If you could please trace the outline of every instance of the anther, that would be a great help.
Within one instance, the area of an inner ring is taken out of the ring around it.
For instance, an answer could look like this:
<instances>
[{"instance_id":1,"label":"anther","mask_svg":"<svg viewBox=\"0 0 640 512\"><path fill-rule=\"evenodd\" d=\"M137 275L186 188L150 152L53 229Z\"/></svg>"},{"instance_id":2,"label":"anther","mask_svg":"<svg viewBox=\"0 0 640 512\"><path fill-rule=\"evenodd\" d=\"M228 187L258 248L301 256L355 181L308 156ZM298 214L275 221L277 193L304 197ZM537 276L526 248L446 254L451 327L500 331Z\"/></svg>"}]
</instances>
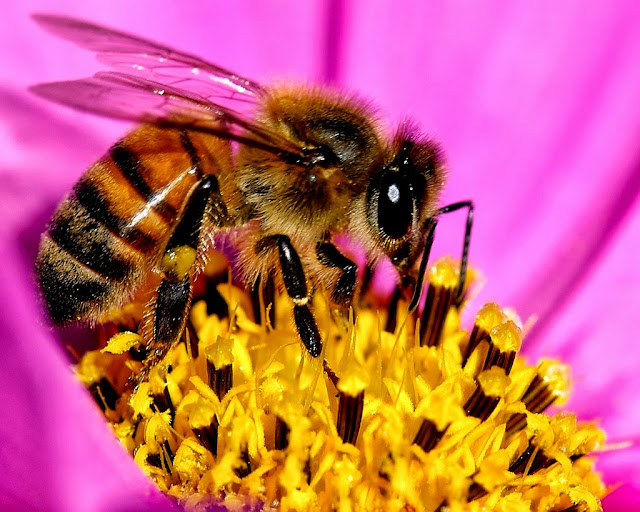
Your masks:
<instances>
[{"instance_id":1,"label":"anther","mask_svg":"<svg viewBox=\"0 0 640 512\"><path fill-rule=\"evenodd\" d=\"M558 399L562 397L566 394L566 387L568 378L565 367L561 365L548 363L544 363L540 368L538 372L533 378L520 400L525 406L527 410L532 413L540 413L544 411L554 403ZM518 413L511 416L506 424L506 430L507 434L520 430L526 425L526 415L522 413Z\"/></svg>"},{"instance_id":2,"label":"anther","mask_svg":"<svg viewBox=\"0 0 640 512\"><path fill-rule=\"evenodd\" d=\"M171 468L175 457L175 455L171 448L168 440L165 440L162 445L163 451L164 454L168 461L168 469L171 474L172 470Z\"/></svg>"},{"instance_id":3,"label":"anther","mask_svg":"<svg viewBox=\"0 0 640 512\"><path fill-rule=\"evenodd\" d=\"M394 333L397 325L397 318L398 304L400 299L402 295L402 290L400 286L396 286L387 308L387 318L384 331Z\"/></svg>"},{"instance_id":4,"label":"anther","mask_svg":"<svg viewBox=\"0 0 640 512\"><path fill-rule=\"evenodd\" d=\"M329 366L327 361L323 359L323 369L325 373L334 386L337 388L338 383L339 379L333 371Z\"/></svg>"},{"instance_id":5,"label":"anther","mask_svg":"<svg viewBox=\"0 0 640 512\"><path fill-rule=\"evenodd\" d=\"M448 313L451 306L454 306L456 288L458 281L458 277L457 270L450 263L441 261L429 270L429 286L426 301L422 314L420 332L420 346L434 346L438 343Z\"/></svg>"},{"instance_id":6,"label":"anther","mask_svg":"<svg viewBox=\"0 0 640 512\"><path fill-rule=\"evenodd\" d=\"M575 504L567 508L561 510L560 512L588 512L589 508L587 504L583 502L580 503L576 504Z\"/></svg>"},{"instance_id":7,"label":"anther","mask_svg":"<svg viewBox=\"0 0 640 512\"><path fill-rule=\"evenodd\" d=\"M489 303L480 309L476 316L473 329L466 347L464 351L462 367L464 366L475 349L484 340L489 341L489 333L496 327L506 321L506 317L501 308L496 303Z\"/></svg>"},{"instance_id":8,"label":"anther","mask_svg":"<svg viewBox=\"0 0 640 512\"><path fill-rule=\"evenodd\" d=\"M345 392L339 391L339 400L337 424L337 430L339 435L345 443L355 444L358 436L363 411L364 397L364 391L362 391L355 396L351 396Z\"/></svg>"},{"instance_id":9,"label":"anther","mask_svg":"<svg viewBox=\"0 0 640 512\"><path fill-rule=\"evenodd\" d=\"M486 495L487 493L486 489L479 484L475 482L470 486L466 501L470 502L480 498Z\"/></svg>"},{"instance_id":10,"label":"anther","mask_svg":"<svg viewBox=\"0 0 640 512\"><path fill-rule=\"evenodd\" d=\"M102 377L99 381L93 384L88 389L103 412L108 408L115 411L115 406L119 396L109 381L106 377Z\"/></svg>"},{"instance_id":11,"label":"anther","mask_svg":"<svg viewBox=\"0 0 640 512\"><path fill-rule=\"evenodd\" d=\"M434 423L428 419L424 419L412 443L419 446L427 453L433 449L444 435L448 427L441 431L439 431Z\"/></svg>"},{"instance_id":12,"label":"anther","mask_svg":"<svg viewBox=\"0 0 640 512\"><path fill-rule=\"evenodd\" d=\"M489 347L483 369L486 370L495 366L503 369L508 376L515 360L516 354L521 349L522 338L520 330L512 321L507 321L491 329L489 337Z\"/></svg>"},{"instance_id":13,"label":"anther","mask_svg":"<svg viewBox=\"0 0 640 512\"><path fill-rule=\"evenodd\" d=\"M193 429L194 433L202 445L211 452L214 457L218 454L217 446L218 442L218 429L219 425L216 417L214 416L212 424L207 426Z\"/></svg>"},{"instance_id":14,"label":"anther","mask_svg":"<svg viewBox=\"0 0 640 512\"><path fill-rule=\"evenodd\" d=\"M188 342L188 349L190 353L192 359L196 359L199 354L199 340L194 326L190 318L187 318L186 326L184 331L182 335L182 339L186 346Z\"/></svg>"},{"instance_id":15,"label":"anther","mask_svg":"<svg viewBox=\"0 0 640 512\"><path fill-rule=\"evenodd\" d=\"M221 401L233 385L233 362L234 360L232 351L233 341L227 338L218 336L212 351L207 353L207 359L206 357L208 382L209 386Z\"/></svg>"},{"instance_id":16,"label":"anther","mask_svg":"<svg viewBox=\"0 0 640 512\"><path fill-rule=\"evenodd\" d=\"M483 370L496 366L504 369L507 376L510 372L515 361L516 351L502 352L491 342L489 345L489 349L487 353Z\"/></svg>"},{"instance_id":17,"label":"anther","mask_svg":"<svg viewBox=\"0 0 640 512\"><path fill-rule=\"evenodd\" d=\"M546 456L541 449L534 444L533 440L530 440L528 446L524 451L509 467L510 472L521 475L527 472L527 474L533 474L540 470L548 467L555 463L555 459Z\"/></svg>"},{"instance_id":18,"label":"anther","mask_svg":"<svg viewBox=\"0 0 640 512\"><path fill-rule=\"evenodd\" d=\"M162 393L158 393L153 396L154 402L158 411L161 412L170 411L172 416L175 414L175 410L169 391L168 386L165 386Z\"/></svg>"},{"instance_id":19,"label":"anther","mask_svg":"<svg viewBox=\"0 0 640 512\"><path fill-rule=\"evenodd\" d=\"M251 465L248 450L245 448L242 452L242 458L243 464L235 468L235 473L239 478L243 478L248 475L253 471Z\"/></svg>"},{"instance_id":20,"label":"anther","mask_svg":"<svg viewBox=\"0 0 640 512\"><path fill-rule=\"evenodd\" d=\"M510 383L510 380L504 368L494 366L490 369L484 371L479 374L477 378L477 387L472 395L463 407L466 414L470 416L476 417L484 421L491 415L504 395Z\"/></svg>"},{"instance_id":21,"label":"anther","mask_svg":"<svg viewBox=\"0 0 640 512\"><path fill-rule=\"evenodd\" d=\"M434 346L438 343L449 309L453 304L454 294L455 288L443 287L438 285L430 284L428 290L427 297L421 319L420 336L420 346Z\"/></svg>"},{"instance_id":22,"label":"anther","mask_svg":"<svg viewBox=\"0 0 640 512\"><path fill-rule=\"evenodd\" d=\"M487 396L483 391L479 385L471 397L463 407L467 415L478 418L484 421L488 418L498 405L500 399L497 397Z\"/></svg>"},{"instance_id":23,"label":"anther","mask_svg":"<svg viewBox=\"0 0 640 512\"><path fill-rule=\"evenodd\" d=\"M325 360L323 363L324 370L329 379L338 390L338 415L336 425L338 434L342 439L344 443L355 444L358 436L363 413L365 381L364 376L355 371L343 378L338 378Z\"/></svg>"},{"instance_id":24,"label":"anther","mask_svg":"<svg viewBox=\"0 0 640 512\"><path fill-rule=\"evenodd\" d=\"M207 369L209 385L221 401L233 384L233 368L231 364L225 365L218 369L214 365L211 361L207 360Z\"/></svg>"},{"instance_id":25,"label":"anther","mask_svg":"<svg viewBox=\"0 0 640 512\"><path fill-rule=\"evenodd\" d=\"M287 448L288 444L288 440L289 428L286 422L278 416L276 416L275 429L274 433L275 443L275 448L278 450L283 450Z\"/></svg>"}]
</instances>

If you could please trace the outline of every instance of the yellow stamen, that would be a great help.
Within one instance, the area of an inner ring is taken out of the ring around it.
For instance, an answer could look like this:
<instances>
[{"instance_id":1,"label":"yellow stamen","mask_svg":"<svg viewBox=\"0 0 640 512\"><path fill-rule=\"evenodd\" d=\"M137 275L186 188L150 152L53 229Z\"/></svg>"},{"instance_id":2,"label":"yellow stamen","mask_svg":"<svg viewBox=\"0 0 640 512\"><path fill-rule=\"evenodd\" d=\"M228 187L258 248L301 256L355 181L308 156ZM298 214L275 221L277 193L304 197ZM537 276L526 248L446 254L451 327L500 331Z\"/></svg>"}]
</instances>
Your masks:
<instances>
[{"instance_id":1,"label":"yellow stamen","mask_svg":"<svg viewBox=\"0 0 640 512\"><path fill-rule=\"evenodd\" d=\"M284 293L274 293L275 328L266 320L255 324L250 294L227 283L216 287L228 306L220 317L208 314L204 300L193 304L185 342L174 346L132 395L126 380L142 366L133 358L142 341L135 332L115 334L103 350L86 353L76 368L83 383L89 387L124 446L159 488L190 510L203 510L214 500L232 509L249 503L289 510L519 511L540 510L598 510L605 490L587 455L602 447L605 435L594 424L578 422L571 413L546 414L547 406L566 400L570 386L567 368L556 361L544 361L533 367L517 356L524 335L508 314L494 303L481 308L470 334L461 327L456 265L443 259L431 271L426 313L408 313L407 304L400 300L392 333L382 329L386 316L365 305L379 303L367 296L355 305L349 319L341 318L318 292L310 301L326 346L320 359L309 358L298 340L291 317L291 302ZM269 318L264 303L259 318Z\"/></svg>"}]
</instances>

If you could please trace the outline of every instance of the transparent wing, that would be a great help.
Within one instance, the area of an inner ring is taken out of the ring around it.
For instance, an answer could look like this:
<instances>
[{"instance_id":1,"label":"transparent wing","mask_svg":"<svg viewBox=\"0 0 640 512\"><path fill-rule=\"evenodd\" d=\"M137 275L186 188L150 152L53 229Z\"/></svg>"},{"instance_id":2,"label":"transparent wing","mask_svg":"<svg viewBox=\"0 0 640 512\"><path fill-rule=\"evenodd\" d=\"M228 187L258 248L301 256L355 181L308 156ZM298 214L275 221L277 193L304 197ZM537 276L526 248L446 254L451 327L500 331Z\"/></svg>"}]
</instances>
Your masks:
<instances>
[{"instance_id":1,"label":"transparent wing","mask_svg":"<svg viewBox=\"0 0 640 512\"><path fill-rule=\"evenodd\" d=\"M78 109L110 117L147 123L152 123L204 131L249 145L262 148L280 155L284 159L295 161L303 161L305 157L299 146L276 132L268 129L244 115L200 97L189 91L157 82L118 72L99 72L90 78L41 84L31 87L31 91L47 99Z\"/></svg>"},{"instance_id":2,"label":"transparent wing","mask_svg":"<svg viewBox=\"0 0 640 512\"><path fill-rule=\"evenodd\" d=\"M269 95L262 86L194 56L145 40L93 24L65 17L39 14L33 18L47 30L97 53L100 60L123 71L110 71L100 72L89 78L36 85L30 89L42 97L82 110L106 116L148 123L154 123L205 131L270 151L289 161L304 162L306 158L300 146L277 132L268 129L253 119L256 107Z\"/></svg>"},{"instance_id":3,"label":"transparent wing","mask_svg":"<svg viewBox=\"0 0 640 512\"><path fill-rule=\"evenodd\" d=\"M129 74L191 91L210 101L219 103L224 100L253 103L267 92L260 84L234 74L230 71L205 61L199 57L178 51L166 46L111 29L80 20L62 16L43 14L37 14L32 17L46 30L96 53L99 60L109 66Z\"/></svg>"}]
</instances>

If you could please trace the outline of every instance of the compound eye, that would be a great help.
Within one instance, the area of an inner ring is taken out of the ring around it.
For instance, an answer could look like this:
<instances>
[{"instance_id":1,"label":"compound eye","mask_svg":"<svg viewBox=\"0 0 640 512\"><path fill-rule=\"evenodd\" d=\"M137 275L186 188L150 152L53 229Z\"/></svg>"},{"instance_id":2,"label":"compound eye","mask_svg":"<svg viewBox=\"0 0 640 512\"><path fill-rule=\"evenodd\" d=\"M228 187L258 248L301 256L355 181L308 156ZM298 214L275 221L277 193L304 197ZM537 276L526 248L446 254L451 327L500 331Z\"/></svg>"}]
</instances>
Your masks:
<instances>
[{"instance_id":1,"label":"compound eye","mask_svg":"<svg viewBox=\"0 0 640 512\"><path fill-rule=\"evenodd\" d=\"M381 177L378 199L378 224L380 229L389 237L395 239L399 239L407 234L412 223L414 211L414 200L412 186L406 175L401 172L386 170Z\"/></svg>"}]
</instances>

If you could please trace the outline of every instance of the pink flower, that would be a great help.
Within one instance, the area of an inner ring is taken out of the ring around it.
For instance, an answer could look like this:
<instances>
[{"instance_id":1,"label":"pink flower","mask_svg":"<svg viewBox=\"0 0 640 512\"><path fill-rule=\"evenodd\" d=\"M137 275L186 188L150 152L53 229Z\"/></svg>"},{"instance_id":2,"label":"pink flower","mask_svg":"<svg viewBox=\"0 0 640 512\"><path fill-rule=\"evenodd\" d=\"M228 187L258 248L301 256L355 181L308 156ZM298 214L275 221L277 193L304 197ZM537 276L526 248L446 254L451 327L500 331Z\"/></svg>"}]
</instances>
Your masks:
<instances>
[{"instance_id":1,"label":"pink flower","mask_svg":"<svg viewBox=\"0 0 640 512\"><path fill-rule=\"evenodd\" d=\"M134 2L83 3L59 2L56 11L133 32L200 55L254 79L291 78L338 84L377 101L383 116L396 122L409 115L445 147L451 172L444 201L473 198L477 212L470 259L489 279L477 302L492 300L515 307L522 316L538 315L538 323L524 343L530 356L555 355L571 363L576 379L574 399L569 406L583 419L600 418L611 442L636 441L640 422L640 355L631 326L640 307L640 268L636 262L640 245L640 95L640 4L632 0L590 6L582 2L494 2L491 6L457 2L444 6L417 1L399 6L397 2L242 2L225 4L197 1L180 4L164 0ZM47 104L24 91L29 84L86 76L99 69L92 56L39 30L28 15L51 7L34 0L4 5L0 43L2 146L0 157L0 276L0 331L4 337L0 392L0 453L6 469L0 484L0 504L4 510L162 510L171 508L111 435L88 395L74 380L63 350L40 311L31 273L40 233L59 200L88 165L125 131L126 126ZM640 449L629 448L603 455L598 465L608 482L624 484L605 501L606 510L627 510L640 506ZM464 219L454 216L438 226L437 251L459 253Z\"/></svg>"}]
</instances>

